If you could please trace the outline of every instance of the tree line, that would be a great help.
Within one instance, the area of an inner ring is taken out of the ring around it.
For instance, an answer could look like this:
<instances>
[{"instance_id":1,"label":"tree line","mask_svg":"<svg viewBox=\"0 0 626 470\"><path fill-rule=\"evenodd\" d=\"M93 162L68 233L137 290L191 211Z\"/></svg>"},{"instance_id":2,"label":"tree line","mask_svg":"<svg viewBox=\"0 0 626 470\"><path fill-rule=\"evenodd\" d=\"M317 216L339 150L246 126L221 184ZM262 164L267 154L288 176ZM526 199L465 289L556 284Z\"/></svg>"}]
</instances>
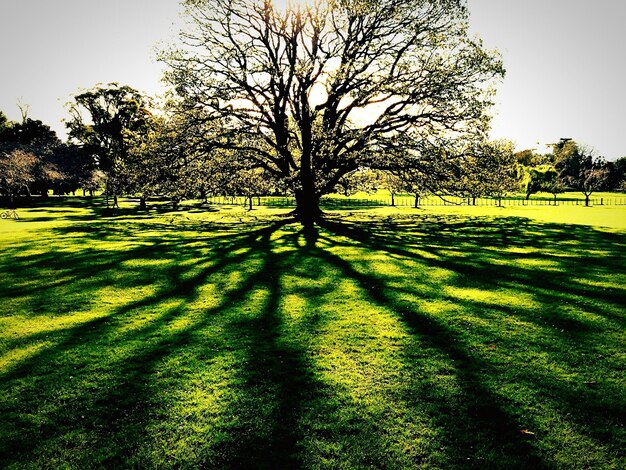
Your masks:
<instances>
[{"instance_id":1,"label":"tree line","mask_svg":"<svg viewBox=\"0 0 626 470\"><path fill-rule=\"evenodd\" d=\"M592 148L578 143L571 138L563 138L557 143L552 145L552 152L545 154L539 154L531 150L523 150L515 154L517 162L522 167L524 172L522 189L525 191L527 200L533 194L541 191L551 193L556 200L557 195L567 190L574 190L582 192L585 197L585 204L589 206L589 198L593 192L602 190L607 191L626 191L626 157L622 157L613 162L595 154Z\"/></svg>"},{"instance_id":2,"label":"tree line","mask_svg":"<svg viewBox=\"0 0 626 470\"><path fill-rule=\"evenodd\" d=\"M523 186L529 196L538 191L558 192L567 188L589 191L624 187L623 159L611 165L571 140L559 142L551 155L536 155L532 151L516 152L511 142L486 140L495 85L506 73L498 52L484 50L480 40L468 34L468 9L465 1L361 0L333 0L308 2L283 8L271 0L188 0L183 2L188 20L178 42L162 52L159 58L169 66L165 79L171 90L162 104L128 86L113 83L78 92L69 105L68 140L64 144L46 124L24 116L21 122L10 122L0 113L0 194L14 205L17 197L37 194L104 191L107 207L116 208L118 195L136 195L144 208L147 198L158 195L170 198L175 208L182 199L235 194L249 197L273 194L292 195L298 203L294 213L306 226L321 218L320 198L327 193L384 190L415 194L415 201L427 194L455 194L474 199L484 196L500 197Z\"/></svg>"}]
</instances>

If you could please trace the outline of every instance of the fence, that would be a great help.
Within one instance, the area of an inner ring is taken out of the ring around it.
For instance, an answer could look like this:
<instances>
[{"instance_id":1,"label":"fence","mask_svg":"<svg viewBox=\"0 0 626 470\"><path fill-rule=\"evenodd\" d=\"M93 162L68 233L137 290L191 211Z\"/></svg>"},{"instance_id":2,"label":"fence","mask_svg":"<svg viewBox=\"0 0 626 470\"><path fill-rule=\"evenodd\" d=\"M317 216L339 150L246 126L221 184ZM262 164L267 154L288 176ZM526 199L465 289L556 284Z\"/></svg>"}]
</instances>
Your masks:
<instances>
[{"instance_id":1,"label":"fence","mask_svg":"<svg viewBox=\"0 0 626 470\"><path fill-rule=\"evenodd\" d=\"M418 206L458 206L462 205L489 206L501 206L505 207L514 206L585 206L585 199L544 199L504 198L500 199L494 198L472 198L427 196L419 199ZM321 198L320 205L325 209L342 209L393 206L404 207L415 207L415 197L399 196L393 198L393 205L391 197L362 199L335 197L330 196ZM265 197L253 197L253 205L278 208L296 207L296 198L289 197L263 196ZM215 196L207 198L210 204L218 205L245 206L249 205L249 199L241 196ZM610 198L590 198L589 204L593 206L619 206L626 205L626 198L612 197Z\"/></svg>"}]
</instances>

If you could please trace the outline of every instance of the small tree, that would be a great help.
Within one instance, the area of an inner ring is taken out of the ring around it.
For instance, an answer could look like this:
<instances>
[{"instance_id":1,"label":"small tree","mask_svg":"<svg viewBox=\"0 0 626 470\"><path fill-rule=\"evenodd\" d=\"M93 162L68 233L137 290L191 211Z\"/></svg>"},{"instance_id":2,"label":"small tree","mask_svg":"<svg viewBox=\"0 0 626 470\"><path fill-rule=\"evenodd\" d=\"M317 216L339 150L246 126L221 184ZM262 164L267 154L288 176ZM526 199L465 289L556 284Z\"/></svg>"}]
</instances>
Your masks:
<instances>
[{"instance_id":1,"label":"small tree","mask_svg":"<svg viewBox=\"0 0 626 470\"><path fill-rule=\"evenodd\" d=\"M546 172L544 182L542 189L543 190L552 194L554 198L554 205L557 206L557 194L563 193L566 190L558 177L558 173L555 168L551 168L550 170Z\"/></svg>"},{"instance_id":2,"label":"small tree","mask_svg":"<svg viewBox=\"0 0 626 470\"><path fill-rule=\"evenodd\" d=\"M559 148L555 146L556 160L555 168L559 171L559 179L561 184L575 190L582 192L585 197L585 206L589 206L590 202L590 197L592 193L601 189L606 185L610 178L610 171L607 169L605 160L594 155L594 151L588 147L578 145L576 142L569 140L564 145Z\"/></svg>"},{"instance_id":3,"label":"small tree","mask_svg":"<svg viewBox=\"0 0 626 470\"><path fill-rule=\"evenodd\" d=\"M559 185L556 180L558 179L558 173L553 166L546 165L542 165L540 166L526 169L524 188L526 193L526 200L528 200L532 194L542 191L551 192L552 194L552 189L557 189Z\"/></svg>"},{"instance_id":4,"label":"small tree","mask_svg":"<svg viewBox=\"0 0 626 470\"><path fill-rule=\"evenodd\" d=\"M0 155L0 192L9 199L9 203L11 207L15 207L15 200L21 192L30 195L30 190L29 186L35 181L34 171L38 161L37 157L32 153L20 149L16 149Z\"/></svg>"},{"instance_id":5,"label":"small tree","mask_svg":"<svg viewBox=\"0 0 626 470\"><path fill-rule=\"evenodd\" d=\"M364 192L368 194L373 194L379 189L379 179L376 171L374 171L368 168L359 168L359 169L341 178L336 186L335 191L338 193L348 197L357 192Z\"/></svg>"},{"instance_id":6,"label":"small tree","mask_svg":"<svg viewBox=\"0 0 626 470\"><path fill-rule=\"evenodd\" d=\"M462 158L458 159L459 173L457 187L460 192L472 199L472 204L475 205L476 198L484 195L496 197L500 207L502 198L505 194L519 188L521 176L519 166L513 152L514 145L510 142L504 140L492 141L494 142L482 141L475 142L462 151Z\"/></svg>"},{"instance_id":7,"label":"small tree","mask_svg":"<svg viewBox=\"0 0 626 470\"><path fill-rule=\"evenodd\" d=\"M230 192L233 194L240 194L244 196L249 210L253 210L253 197L258 197L269 194L273 191L274 187L272 181L271 175L267 175L263 169L255 168L257 169L242 169L236 172L232 177L230 185Z\"/></svg>"},{"instance_id":8,"label":"small tree","mask_svg":"<svg viewBox=\"0 0 626 470\"><path fill-rule=\"evenodd\" d=\"M499 140L490 142L484 141L477 142L468 149L469 157L466 170L466 177L474 191L497 198L498 206L501 206L501 200L506 193L516 190L520 183L520 170L513 152L514 147L511 141Z\"/></svg>"},{"instance_id":9,"label":"small tree","mask_svg":"<svg viewBox=\"0 0 626 470\"><path fill-rule=\"evenodd\" d=\"M378 174L379 183L379 187L389 192L391 197L391 206L394 207L395 205L395 198L396 194L400 193L406 189L406 185L404 181L399 177L392 173L388 171L379 171Z\"/></svg>"}]
</instances>

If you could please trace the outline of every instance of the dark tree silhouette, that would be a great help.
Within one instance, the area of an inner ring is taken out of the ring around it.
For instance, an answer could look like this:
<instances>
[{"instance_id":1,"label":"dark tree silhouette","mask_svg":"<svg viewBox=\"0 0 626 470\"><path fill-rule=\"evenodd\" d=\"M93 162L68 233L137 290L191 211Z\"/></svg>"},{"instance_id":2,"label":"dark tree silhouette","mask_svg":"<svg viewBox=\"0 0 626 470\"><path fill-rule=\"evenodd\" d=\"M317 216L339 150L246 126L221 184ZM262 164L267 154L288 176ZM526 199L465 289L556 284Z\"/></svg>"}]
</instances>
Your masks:
<instances>
[{"instance_id":1,"label":"dark tree silhouette","mask_svg":"<svg viewBox=\"0 0 626 470\"><path fill-rule=\"evenodd\" d=\"M179 94L181 110L201 114L206 122L214 122L217 133L202 136L209 146L237 150L235 155L286 183L297 199L296 214L304 224L311 225L322 215L318 203L322 195L332 192L341 179L363 167L386 169L420 165L420 154L456 139L474 137L484 132L487 121L485 110L491 103L491 81L505 73L496 54L485 51L479 41L468 37L468 13L464 1L364 0L316 0L281 10L272 0L188 0L184 2L190 25L181 35L181 47L162 54L170 69L166 77Z\"/></svg>"}]
</instances>

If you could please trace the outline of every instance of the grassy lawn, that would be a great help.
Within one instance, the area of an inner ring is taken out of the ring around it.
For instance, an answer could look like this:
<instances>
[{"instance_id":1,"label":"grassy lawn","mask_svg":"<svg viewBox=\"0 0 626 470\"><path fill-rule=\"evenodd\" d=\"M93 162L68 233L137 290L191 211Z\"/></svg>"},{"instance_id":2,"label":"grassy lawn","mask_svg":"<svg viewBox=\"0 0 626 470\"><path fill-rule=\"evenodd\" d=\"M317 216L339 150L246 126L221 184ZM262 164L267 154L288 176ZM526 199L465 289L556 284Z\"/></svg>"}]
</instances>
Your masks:
<instances>
[{"instance_id":1,"label":"grassy lawn","mask_svg":"<svg viewBox=\"0 0 626 470\"><path fill-rule=\"evenodd\" d=\"M453 468L625 468L626 381L626 207L457 207L336 211L325 226L307 234L276 210L245 211L241 208L142 215L129 208L116 218L99 218L85 201L76 198L63 203L20 210L20 221L0 220L0 468L187 467L222 468Z\"/></svg>"}]
</instances>

